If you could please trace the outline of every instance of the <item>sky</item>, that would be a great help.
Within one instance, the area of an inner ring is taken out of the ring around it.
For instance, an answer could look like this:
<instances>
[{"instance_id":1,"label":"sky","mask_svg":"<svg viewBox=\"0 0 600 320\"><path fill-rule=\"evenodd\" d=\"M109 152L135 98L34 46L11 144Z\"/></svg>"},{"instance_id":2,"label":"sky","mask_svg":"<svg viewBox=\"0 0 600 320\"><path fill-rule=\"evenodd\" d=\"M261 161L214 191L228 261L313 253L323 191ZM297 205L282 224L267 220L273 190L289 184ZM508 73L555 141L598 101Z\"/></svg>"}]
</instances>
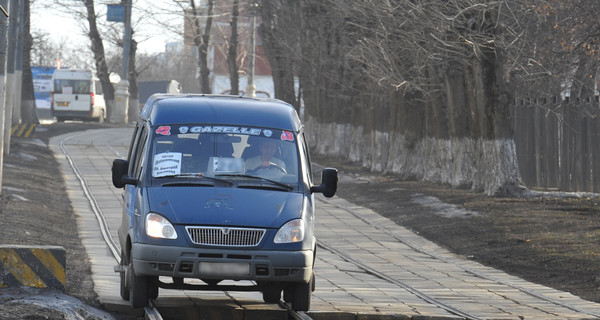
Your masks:
<instances>
[{"instance_id":1,"label":"sky","mask_svg":"<svg viewBox=\"0 0 600 320\"><path fill-rule=\"evenodd\" d=\"M32 5L31 10L31 26L32 30L43 30L49 34L55 42L67 41L72 42L81 42L90 43L90 40L83 33L81 26L82 21L77 21L72 15L58 10L52 0L35 0ZM177 36L160 28L154 20L147 18L141 20L140 15L143 13L137 12L135 7L133 8L134 21L138 21L137 29L138 52L151 53L156 53L163 52L165 47L166 43L177 39ZM106 2L96 1L96 10L98 14L102 14L102 20L97 23L104 23L118 24L118 22L106 22L105 11L106 13ZM150 2L153 0L134 0L135 6L145 7L156 7L154 3L152 6L144 6L144 2ZM110 45L105 41L105 46ZM112 1L117 4L120 1ZM146 13L146 17L150 16Z\"/></svg>"}]
</instances>

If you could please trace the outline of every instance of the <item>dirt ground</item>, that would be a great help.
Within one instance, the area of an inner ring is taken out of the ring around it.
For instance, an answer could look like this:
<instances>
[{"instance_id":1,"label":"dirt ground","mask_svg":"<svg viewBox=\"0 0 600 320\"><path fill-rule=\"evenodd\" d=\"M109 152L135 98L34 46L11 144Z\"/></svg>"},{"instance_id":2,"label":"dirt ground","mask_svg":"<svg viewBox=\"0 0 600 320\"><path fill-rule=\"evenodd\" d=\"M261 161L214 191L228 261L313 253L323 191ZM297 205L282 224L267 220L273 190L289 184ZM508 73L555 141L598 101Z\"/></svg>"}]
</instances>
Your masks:
<instances>
[{"instance_id":1,"label":"dirt ground","mask_svg":"<svg viewBox=\"0 0 600 320\"><path fill-rule=\"evenodd\" d=\"M467 190L454 189L446 186L412 181L399 181L395 176L372 173L357 165L340 160L326 159L312 155L315 162L338 168L340 176L337 196L370 208L383 215L458 254L534 282L570 292L588 300L599 302L600 268L598 261L600 237L599 198L550 196L522 198L516 197L490 197ZM12 137L10 155L4 157L0 211L0 243L27 245L58 245L67 249L67 281L65 293L90 306L101 309L93 290L89 262L78 236L75 219L57 163L47 146L50 137L67 132L111 126L110 124L78 123L39 125L33 137L28 138ZM39 306L33 308L21 296L6 289L0 289L0 319L70 319L48 308L43 317L37 317L40 313ZM130 315L111 314L105 319L136 319ZM92 318L89 313L85 318Z\"/></svg>"},{"instance_id":2,"label":"dirt ground","mask_svg":"<svg viewBox=\"0 0 600 320\"><path fill-rule=\"evenodd\" d=\"M97 313L95 309L102 309L93 290L93 282L91 276L91 266L77 232L76 218L66 191L63 177L57 161L47 146L49 139L53 136L68 132L112 126L110 124L80 123L63 123L48 125L38 125L34 134L30 138L15 137L11 138L10 154L3 157L2 188L0 199L0 244L9 245L50 245L61 246L66 249L66 284L65 293L84 304L73 309L74 302L67 297L62 297L59 292L46 293L29 290L0 289L0 319L112 319L136 319L130 315Z\"/></svg>"}]
</instances>

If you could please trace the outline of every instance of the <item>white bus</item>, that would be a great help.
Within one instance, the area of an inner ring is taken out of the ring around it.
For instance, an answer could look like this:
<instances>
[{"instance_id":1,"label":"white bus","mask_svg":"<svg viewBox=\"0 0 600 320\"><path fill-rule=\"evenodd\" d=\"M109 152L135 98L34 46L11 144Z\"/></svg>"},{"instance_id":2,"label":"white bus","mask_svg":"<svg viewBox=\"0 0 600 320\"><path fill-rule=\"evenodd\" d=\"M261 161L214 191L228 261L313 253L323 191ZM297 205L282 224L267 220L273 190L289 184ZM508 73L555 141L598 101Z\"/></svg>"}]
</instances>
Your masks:
<instances>
[{"instance_id":1,"label":"white bus","mask_svg":"<svg viewBox=\"0 0 600 320\"><path fill-rule=\"evenodd\" d=\"M100 81L96 78L91 70L78 70L60 69L54 71L52 78L53 88L51 104L52 115L60 122L73 119L105 121L106 115L106 106Z\"/></svg>"}]
</instances>

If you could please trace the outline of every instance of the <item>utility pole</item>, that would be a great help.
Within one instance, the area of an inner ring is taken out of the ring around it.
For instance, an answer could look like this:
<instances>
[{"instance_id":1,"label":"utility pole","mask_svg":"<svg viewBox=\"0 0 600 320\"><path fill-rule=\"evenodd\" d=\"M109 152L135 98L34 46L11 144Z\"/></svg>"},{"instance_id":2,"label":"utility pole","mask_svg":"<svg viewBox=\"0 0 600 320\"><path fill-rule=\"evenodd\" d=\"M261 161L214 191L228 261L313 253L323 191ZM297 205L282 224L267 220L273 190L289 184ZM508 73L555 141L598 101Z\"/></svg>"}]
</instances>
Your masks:
<instances>
[{"instance_id":1,"label":"utility pole","mask_svg":"<svg viewBox=\"0 0 600 320\"><path fill-rule=\"evenodd\" d=\"M10 139L11 137L10 132L12 125L12 116L15 105L16 89L15 64L16 57L18 18L19 0L10 0L8 35L7 62L7 70L5 101L4 127L3 129L4 135L3 139L4 149L3 151L4 155L10 154Z\"/></svg>"},{"instance_id":2,"label":"utility pole","mask_svg":"<svg viewBox=\"0 0 600 320\"><path fill-rule=\"evenodd\" d=\"M2 12L0 15L0 141L4 141L4 124L6 104L5 94L6 80L6 56L8 44L7 43L7 37L9 18L7 10L9 10L9 4L8 0L0 0L0 8ZM0 192L1 194L2 186L3 166L4 144L0 142Z\"/></svg>"},{"instance_id":3,"label":"utility pole","mask_svg":"<svg viewBox=\"0 0 600 320\"><path fill-rule=\"evenodd\" d=\"M115 93L116 98L115 109L113 113L113 119L111 119L111 123L123 123L128 121L128 117L129 91L128 92L129 84L128 79L129 55L131 40L131 0L124 0L125 11L123 45L123 55L121 79L117 86L117 89Z\"/></svg>"},{"instance_id":4,"label":"utility pole","mask_svg":"<svg viewBox=\"0 0 600 320\"><path fill-rule=\"evenodd\" d=\"M21 123L21 104L22 96L21 94L22 88L23 44L24 37L23 36L24 7L25 7L22 1L19 6L18 22L18 26L16 50L15 78L15 93L13 109L12 122L11 127Z\"/></svg>"}]
</instances>

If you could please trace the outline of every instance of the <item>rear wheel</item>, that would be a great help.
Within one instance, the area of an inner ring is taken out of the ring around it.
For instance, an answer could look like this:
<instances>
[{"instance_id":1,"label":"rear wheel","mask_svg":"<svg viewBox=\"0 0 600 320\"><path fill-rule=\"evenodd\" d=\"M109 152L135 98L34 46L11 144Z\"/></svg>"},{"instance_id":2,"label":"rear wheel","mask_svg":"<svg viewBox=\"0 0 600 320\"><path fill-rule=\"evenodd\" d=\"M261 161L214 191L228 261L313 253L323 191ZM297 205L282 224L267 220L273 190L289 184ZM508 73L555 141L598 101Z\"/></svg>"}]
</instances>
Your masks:
<instances>
[{"instance_id":1,"label":"rear wheel","mask_svg":"<svg viewBox=\"0 0 600 320\"><path fill-rule=\"evenodd\" d=\"M105 119L105 115L103 110L101 110L99 116L97 120L97 122L101 124L104 123Z\"/></svg>"},{"instance_id":2,"label":"rear wheel","mask_svg":"<svg viewBox=\"0 0 600 320\"><path fill-rule=\"evenodd\" d=\"M132 309L133 308L139 308L144 307L148 304L149 293L148 284L149 280L148 277L142 276L136 276L132 261L129 261L127 271L129 278L129 296Z\"/></svg>"}]
</instances>

